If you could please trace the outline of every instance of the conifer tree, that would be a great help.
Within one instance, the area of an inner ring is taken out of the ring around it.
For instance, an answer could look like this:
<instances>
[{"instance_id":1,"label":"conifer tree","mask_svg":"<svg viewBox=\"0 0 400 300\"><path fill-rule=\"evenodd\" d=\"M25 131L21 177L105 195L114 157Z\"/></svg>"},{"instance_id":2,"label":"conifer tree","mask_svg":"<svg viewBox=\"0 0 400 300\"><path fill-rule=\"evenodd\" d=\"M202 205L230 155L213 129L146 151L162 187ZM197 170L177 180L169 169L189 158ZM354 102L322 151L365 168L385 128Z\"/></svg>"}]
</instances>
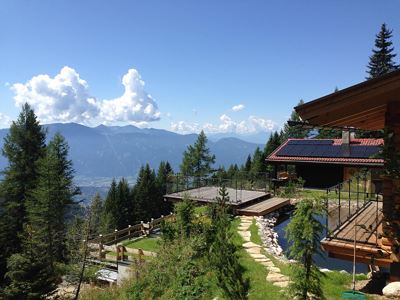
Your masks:
<instances>
[{"instance_id":1,"label":"conifer tree","mask_svg":"<svg viewBox=\"0 0 400 300\"><path fill-rule=\"evenodd\" d=\"M285 140L291 138L295 138L299 139L306 138L309 134L310 130L309 129L305 129L300 126L290 126L287 122L284 126L282 139ZM301 121L300 117L297 112L293 109L290 119L287 121L297 121L297 122ZM305 103L301 99L297 105L301 105Z\"/></svg>"},{"instance_id":2,"label":"conifer tree","mask_svg":"<svg viewBox=\"0 0 400 300\"><path fill-rule=\"evenodd\" d=\"M210 263L216 274L217 280L217 285L221 288L228 299L247 299L248 282L243 278L244 268L239 264L238 247L233 243L232 233L230 230L230 217L227 211L228 207L226 203L230 200L225 186L223 184L219 191L219 196L216 198L217 202L211 209L210 213L213 235L212 242L210 246L210 255L208 256Z\"/></svg>"},{"instance_id":3,"label":"conifer tree","mask_svg":"<svg viewBox=\"0 0 400 300\"><path fill-rule=\"evenodd\" d=\"M391 39L392 35L392 31L387 28L385 22L381 26L380 32L376 35L375 44L375 49L372 49L373 53L370 57L370 61L367 67L368 79L376 78L380 76L390 72L398 68L398 67L394 61L395 54Z\"/></svg>"},{"instance_id":4,"label":"conifer tree","mask_svg":"<svg viewBox=\"0 0 400 300\"><path fill-rule=\"evenodd\" d=\"M169 163L167 162L161 161L158 169L157 174L156 182L158 194L157 204L160 208L160 213L163 214L167 214L171 212L172 210L172 205L170 202L164 201L164 197L163 197L167 192L167 188L170 180L169 177L174 174L173 173L172 169Z\"/></svg>"},{"instance_id":5,"label":"conifer tree","mask_svg":"<svg viewBox=\"0 0 400 300\"><path fill-rule=\"evenodd\" d=\"M262 151L257 147L253 155L253 158L251 166L251 178L254 179L255 179L261 176L259 175L266 170L264 170L265 162L265 158Z\"/></svg>"},{"instance_id":6,"label":"conifer tree","mask_svg":"<svg viewBox=\"0 0 400 300\"><path fill-rule=\"evenodd\" d=\"M131 205L130 196L130 192L128 183L123 177L119 182L117 186L117 202L116 204L117 208L116 213L117 227L115 228L122 229L128 227L132 221L133 209Z\"/></svg>"},{"instance_id":7,"label":"conifer tree","mask_svg":"<svg viewBox=\"0 0 400 300\"><path fill-rule=\"evenodd\" d=\"M147 221L152 217L160 215L160 209L156 203L157 194L155 193L156 189L156 183L155 172L150 168L149 164L145 164L147 165L141 167L136 184L134 188L135 206L134 210L135 214L135 221Z\"/></svg>"},{"instance_id":8,"label":"conifer tree","mask_svg":"<svg viewBox=\"0 0 400 300\"><path fill-rule=\"evenodd\" d=\"M21 242L19 235L23 229L23 224L26 220L26 209L25 205L26 199L29 194L34 188L38 180L37 160L43 156L45 151L45 132L39 123L34 112L28 104L24 104L17 120L12 123L9 132L4 141L2 153L8 160L8 165L3 173L4 179L1 185L1 195L3 199L0 203L0 243L1 247L0 256L0 286L7 283L3 280L6 269L6 260L12 254L21 251Z\"/></svg>"},{"instance_id":9,"label":"conifer tree","mask_svg":"<svg viewBox=\"0 0 400 300\"><path fill-rule=\"evenodd\" d=\"M252 163L251 155L249 154L246 160L244 167L244 171L248 173L251 171Z\"/></svg>"},{"instance_id":10,"label":"conifer tree","mask_svg":"<svg viewBox=\"0 0 400 300\"><path fill-rule=\"evenodd\" d=\"M115 180L116 179L113 179L104 204L103 218L102 230L104 233L114 231L112 230L117 229L117 214L118 216L117 209L117 184ZM118 228L121 229L123 228Z\"/></svg>"},{"instance_id":11,"label":"conifer tree","mask_svg":"<svg viewBox=\"0 0 400 300\"><path fill-rule=\"evenodd\" d=\"M266 144L264 150L264 155L265 159L267 157L280 146L282 141L281 138L281 137L277 131L276 131L270 135L269 139Z\"/></svg>"},{"instance_id":12,"label":"conifer tree","mask_svg":"<svg viewBox=\"0 0 400 300\"><path fill-rule=\"evenodd\" d=\"M93 238L98 236L98 235L102 233L102 229L101 231L102 226L103 206L103 201L99 193L96 193L91 200L90 207L91 217L92 215L90 232L91 232Z\"/></svg>"},{"instance_id":13,"label":"conifer tree","mask_svg":"<svg viewBox=\"0 0 400 300\"><path fill-rule=\"evenodd\" d=\"M323 274L319 269L314 260L314 255L317 254L321 255L320 240L323 230L323 226L318 219L318 216L323 214L323 208L319 200L304 199L297 204L295 212L291 221L288 225L286 231L286 235L291 245L289 249L289 255L300 263L292 266L293 270L291 278L291 283L289 289L293 296L299 299L323 299L323 292L321 288L321 278Z\"/></svg>"},{"instance_id":14,"label":"conifer tree","mask_svg":"<svg viewBox=\"0 0 400 300\"><path fill-rule=\"evenodd\" d=\"M38 185L33 192L33 197L35 202L41 202L38 198L47 196L52 211L50 218L54 232L54 246L53 250L57 261L64 261L66 258L66 245L67 223L66 217L68 213L76 203L73 197L81 193L79 189L73 182L75 172L73 168L72 161L68 158L69 152L69 147L67 142L61 134L56 133L47 147L46 155L46 159L41 161L39 171L40 179Z\"/></svg>"},{"instance_id":15,"label":"conifer tree","mask_svg":"<svg viewBox=\"0 0 400 300\"><path fill-rule=\"evenodd\" d=\"M180 167L182 173L186 175L193 176L199 179L199 178L207 176L212 172L212 166L215 162L215 155L211 155L209 148L207 148L207 138L204 132L202 130L194 145L189 145L186 151L184 151L182 163Z\"/></svg>"}]
</instances>

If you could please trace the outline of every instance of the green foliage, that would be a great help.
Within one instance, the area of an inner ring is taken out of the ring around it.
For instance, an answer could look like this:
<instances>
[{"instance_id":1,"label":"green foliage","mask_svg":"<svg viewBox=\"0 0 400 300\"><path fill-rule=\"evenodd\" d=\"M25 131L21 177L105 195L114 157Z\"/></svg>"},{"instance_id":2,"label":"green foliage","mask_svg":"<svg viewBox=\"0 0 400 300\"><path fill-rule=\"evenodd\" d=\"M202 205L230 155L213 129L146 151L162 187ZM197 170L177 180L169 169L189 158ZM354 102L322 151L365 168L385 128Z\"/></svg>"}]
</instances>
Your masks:
<instances>
[{"instance_id":1,"label":"green foliage","mask_svg":"<svg viewBox=\"0 0 400 300\"><path fill-rule=\"evenodd\" d=\"M210 246L210 249L208 259L216 275L217 280L217 284L223 291L226 297L230 299L247 299L248 282L243 277L244 269L240 264L238 255L239 249L233 242L232 234L230 230L230 217L227 212L227 207L226 203L229 199L225 186L222 186L219 191L219 197L217 197L217 205L215 206L211 216L212 231L214 236Z\"/></svg>"},{"instance_id":2,"label":"green foliage","mask_svg":"<svg viewBox=\"0 0 400 300\"><path fill-rule=\"evenodd\" d=\"M102 221L103 223L102 217L104 216L103 209L103 201L100 196L99 193L96 193L91 200L90 207L91 215L92 213L91 227L90 229L92 237L96 237L100 234L102 234Z\"/></svg>"},{"instance_id":3,"label":"green foliage","mask_svg":"<svg viewBox=\"0 0 400 300\"><path fill-rule=\"evenodd\" d=\"M281 145L283 141L283 137L276 131L270 135L269 139L266 144L264 150L264 155L265 159L267 157Z\"/></svg>"},{"instance_id":4,"label":"green foliage","mask_svg":"<svg viewBox=\"0 0 400 300\"><path fill-rule=\"evenodd\" d=\"M137 181L135 187L133 188L134 202L134 220L137 222L149 220L153 217L157 217L161 215L160 208L160 204L156 199L160 200L157 196L157 189L156 176L154 171L150 168L149 164L147 164L140 169Z\"/></svg>"},{"instance_id":5,"label":"green foliage","mask_svg":"<svg viewBox=\"0 0 400 300\"><path fill-rule=\"evenodd\" d=\"M208 176L212 170L212 166L215 162L215 155L211 155L208 147L207 149L207 138L204 132L202 130L194 145L189 145L186 151L184 151L182 163L180 167L182 173L186 175L193 176L197 178Z\"/></svg>"},{"instance_id":6,"label":"green foliage","mask_svg":"<svg viewBox=\"0 0 400 300\"><path fill-rule=\"evenodd\" d=\"M292 265L291 282L289 288L292 295L301 299L323 299L324 297L321 285L321 278L323 274L316 265L312 255L316 254L321 254L320 242L320 238L323 231L323 226L316 217L323 214L323 207L320 200L302 199L297 205L291 221L286 228L286 235L288 240L291 245L289 249L289 255L299 262Z\"/></svg>"},{"instance_id":7,"label":"green foliage","mask_svg":"<svg viewBox=\"0 0 400 300\"><path fill-rule=\"evenodd\" d=\"M173 207L171 202L165 201L163 196L168 193L167 192L167 188L173 174L173 170L168 162L161 161L157 172L156 182L158 195L156 201L157 201L157 205L159 208L159 213L164 215L168 214L172 211Z\"/></svg>"},{"instance_id":8,"label":"green foliage","mask_svg":"<svg viewBox=\"0 0 400 300\"><path fill-rule=\"evenodd\" d=\"M386 25L384 22L381 26L380 32L376 35L375 44L375 49L372 50L373 52L372 56L370 56L370 60L367 69L368 76L366 79L376 78L380 76L390 72L398 68L398 67L394 61L395 53L394 55L394 50L391 39L392 35L392 30L387 29Z\"/></svg>"},{"instance_id":9,"label":"green foliage","mask_svg":"<svg viewBox=\"0 0 400 300\"><path fill-rule=\"evenodd\" d=\"M45 249L40 249L33 247L32 250L21 254L13 254L8 260L7 267L9 271L7 272L6 277L10 280L10 284L4 289L5 299L46 299L55 293L57 278L49 262Z\"/></svg>"},{"instance_id":10,"label":"green foliage","mask_svg":"<svg viewBox=\"0 0 400 300\"><path fill-rule=\"evenodd\" d=\"M289 181L286 186L284 186L280 193L281 198L282 197L291 198L299 198L301 190L302 189L304 185L304 180L301 178L296 179L298 180L289 180Z\"/></svg>"},{"instance_id":11,"label":"green foliage","mask_svg":"<svg viewBox=\"0 0 400 300\"><path fill-rule=\"evenodd\" d=\"M291 138L295 138L300 139L305 138L309 135L310 131L310 129L305 129L301 126L290 126L287 122L284 126L282 138L285 140ZM289 121L301 121L300 117L295 110L293 110L290 117ZM300 100L298 104L298 106L304 104L304 100Z\"/></svg>"},{"instance_id":12,"label":"green foliage","mask_svg":"<svg viewBox=\"0 0 400 300\"><path fill-rule=\"evenodd\" d=\"M2 153L8 160L8 165L3 172L4 179L1 185L1 195L3 199L0 203L0 245L2 245L2 251L0 251L0 278L3 278L6 271L6 260L12 254L20 251L21 247L21 242L18 235L23 229L23 224L26 220L26 210L25 206L26 198L36 185L38 176L37 160L45 155L45 132L40 125L34 112L28 104L24 104L17 120L12 122L9 132L4 141ZM0 286L8 282L0 279Z\"/></svg>"}]
</instances>

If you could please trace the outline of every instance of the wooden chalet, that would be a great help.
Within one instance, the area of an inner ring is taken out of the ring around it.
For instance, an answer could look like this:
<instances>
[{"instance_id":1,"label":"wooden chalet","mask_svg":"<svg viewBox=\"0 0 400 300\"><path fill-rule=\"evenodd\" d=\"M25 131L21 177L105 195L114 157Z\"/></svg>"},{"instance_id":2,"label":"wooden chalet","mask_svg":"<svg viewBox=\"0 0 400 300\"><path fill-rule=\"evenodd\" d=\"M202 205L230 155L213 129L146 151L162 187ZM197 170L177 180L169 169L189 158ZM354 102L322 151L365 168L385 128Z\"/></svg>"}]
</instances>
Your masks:
<instances>
[{"instance_id":1,"label":"wooden chalet","mask_svg":"<svg viewBox=\"0 0 400 300\"><path fill-rule=\"evenodd\" d=\"M329 188L350 178L361 169L365 169L377 171L383 168L384 163L382 158L377 157L381 150L383 143L383 139L356 139L348 132L343 132L343 139L289 139L268 156L266 160L268 164L274 165L278 169L283 166L287 169L287 165L295 167L295 177L301 177L305 182L304 187L319 188ZM372 172L371 179L373 182L372 188L380 190L380 179L375 175L379 172Z\"/></svg>"},{"instance_id":2,"label":"wooden chalet","mask_svg":"<svg viewBox=\"0 0 400 300\"><path fill-rule=\"evenodd\" d=\"M331 238L327 238L322 241L323 248L332 256L345 259L351 259L353 254L353 239L357 239L356 261L383 266L390 268L390 281L400 281L400 181L399 177L400 167L400 69L377 78L369 80L296 107L295 109L303 121L314 126L350 127L368 130L380 130L385 129L385 142L384 163L387 176L383 177L383 200L380 208L377 202L375 209L363 206L353 217L342 223L339 232ZM360 234L355 237L352 233L355 223L368 227L364 231L360 228Z\"/></svg>"}]
</instances>

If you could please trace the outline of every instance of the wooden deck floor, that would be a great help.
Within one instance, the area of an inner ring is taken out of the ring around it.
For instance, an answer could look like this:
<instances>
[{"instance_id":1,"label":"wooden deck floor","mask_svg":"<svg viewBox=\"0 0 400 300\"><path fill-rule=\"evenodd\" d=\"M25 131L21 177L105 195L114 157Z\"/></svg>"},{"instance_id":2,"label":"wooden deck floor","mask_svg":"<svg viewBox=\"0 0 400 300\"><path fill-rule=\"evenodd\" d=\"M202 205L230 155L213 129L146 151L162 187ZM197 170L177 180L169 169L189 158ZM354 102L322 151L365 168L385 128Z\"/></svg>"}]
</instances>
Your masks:
<instances>
[{"instance_id":1,"label":"wooden deck floor","mask_svg":"<svg viewBox=\"0 0 400 300\"><path fill-rule=\"evenodd\" d=\"M382 202L372 202L350 219L342 224L339 229L332 233L331 238L326 238L321 241L321 244L324 250L328 252L329 256L347 260L353 260L354 238L354 227L357 223L356 234L356 261L361 263L372 264L372 260L377 266L388 267L390 263L390 252L384 247L382 245L381 235L382 231L382 220L383 216L382 211Z\"/></svg>"},{"instance_id":2,"label":"wooden deck floor","mask_svg":"<svg viewBox=\"0 0 400 300\"><path fill-rule=\"evenodd\" d=\"M246 207L242 208L237 211L239 215L258 216L262 216L267 214L280 208L290 204L290 200L288 199L275 197L273 198L267 199L255 204L250 205Z\"/></svg>"},{"instance_id":3,"label":"wooden deck floor","mask_svg":"<svg viewBox=\"0 0 400 300\"><path fill-rule=\"evenodd\" d=\"M197 188L170 194L164 195L164 199L171 201L178 201L184 198L185 194L191 199L195 201L200 202L206 203L215 202L216 197L219 196L219 187L215 186L205 187ZM237 206L242 205L267 198L271 195L263 191L243 190L238 190L231 188L227 187L226 189L228 193L229 199L229 204L233 206Z\"/></svg>"}]
</instances>

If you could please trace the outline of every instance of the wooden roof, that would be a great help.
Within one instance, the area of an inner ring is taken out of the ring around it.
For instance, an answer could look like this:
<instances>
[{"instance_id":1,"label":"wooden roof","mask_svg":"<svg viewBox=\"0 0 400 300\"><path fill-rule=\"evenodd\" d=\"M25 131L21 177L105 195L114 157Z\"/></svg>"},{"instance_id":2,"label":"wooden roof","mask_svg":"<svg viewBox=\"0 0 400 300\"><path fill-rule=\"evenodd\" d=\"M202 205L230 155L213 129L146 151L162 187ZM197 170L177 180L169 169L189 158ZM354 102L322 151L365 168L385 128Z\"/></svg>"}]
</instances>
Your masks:
<instances>
[{"instance_id":1,"label":"wooden roof","mask_svg":"<svg viewBox=\"0 0 400 300\"><path fill-rule=\"evenodd\" d=\"M295 107L295 109L302 119L315 126L329 126L352 127L370 130L378 130L384 128L384 122L387 103L392 102L400 102L400 69L377 78L366 81L317 99L299 106Z\"/></svg>"}]
</instances>

